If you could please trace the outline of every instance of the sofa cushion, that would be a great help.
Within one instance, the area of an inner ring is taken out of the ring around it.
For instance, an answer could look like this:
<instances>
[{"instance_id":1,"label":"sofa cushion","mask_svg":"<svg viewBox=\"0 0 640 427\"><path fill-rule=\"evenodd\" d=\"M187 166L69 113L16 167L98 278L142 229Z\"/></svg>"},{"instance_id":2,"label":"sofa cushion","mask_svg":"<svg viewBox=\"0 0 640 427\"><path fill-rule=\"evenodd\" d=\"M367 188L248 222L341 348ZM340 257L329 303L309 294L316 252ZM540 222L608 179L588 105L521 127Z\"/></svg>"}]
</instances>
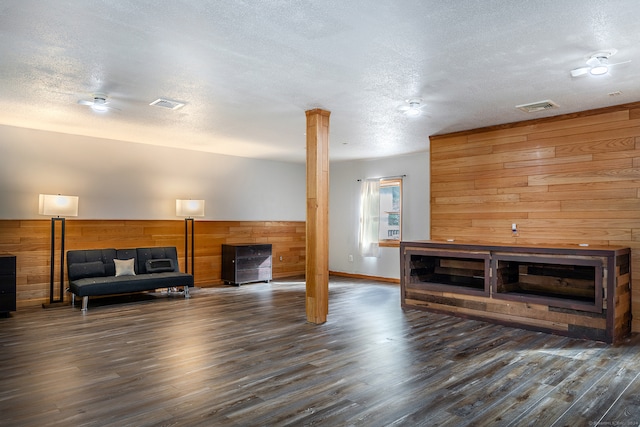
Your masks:
<instances>
[{"instance_id":1,"label":"sofa cushion","mask_svg":"<svg viewBox=\"0 0 640 427\"><path fill-rule=\"evenodd\" d=\"M67 251L67 264L69 268L76 263L93 262L99 261L104 264L105 276L115 276L115 267L113 261L116 256L116 249L110 248L106 249L73 250ZM73 280L73 275L70 275L69 280Z\"/></svg>"},{"instance_id":2,"label":"sofa cushion","mask_svg":"<svg viewBox=\"0 0 640 427\"><path fill-rule=\"evenodd\" d=\"M137 257L137 250L134 248L130 248L126 249L117 249L115 258L121 260L128 260L134 257L134 274L141 274L145 272L141 270Z\"/></svg>"},{"instance_id":3,"label":"sofa cushion","mask_svg":"<svg viewBox=\"0 0 640 427\"><path fill-rule=\"evenodd\" d=\"M160 259L150 259L145 262L145 269L147 273L151 273L170 272L175 271L175 267L173 259L168 258L162 258Z\"/></svg>"},{"instance_id":4,"label":"sofa cushion","mask_svg":"<svg viewBox=\"0 0 640 427\"><path fill-rule=\"evenodd\" d=\"M137 248L136 252L137 264L137 268L136 273L138 274L147 273L146 266L146 261L158 259L173 259L174 271L179 271L177 259L177 252L175 247L152 247L150 248Z\"/></svg>"},{"instance_id":5,"label":"sofa cushion","mask_svg":"<svg viewBox=\"0 0 640 427\"><path fill-rule=\"evenodd\" d=\"M159 288L178 287L185 286L194 287L194 280L192 275L186 273L176 272L164 272L153 274L143 274L134 276L104 277L82 278L69 283L70 291L79 297L88 296L107 295L154 290Z\"/></svg>"},{"instance_id":6,"label":"sofa cushion","mask_svg":"<svg viewBox=\"0 0 640 427\"><path fill-rule=\"evenodd\" d=\"M75 280L83 278L97 277L106 276L104 263L101 261L94 261L88 262L76 263L69 265L68 271L69 279L71 280Z\"/></svg>"},{"instance_id":7,"label":"sofa cushion","mask_svg":"<svg viewBox=\"0 0 640 427\"><path fill-rule=\"evenodd\" d=\"M134 268L135 258L130 258L132 259L124 260L114 259L115 269L115 277L124 276L132 276L136 275Z\"/></svg>"}]
</instances>

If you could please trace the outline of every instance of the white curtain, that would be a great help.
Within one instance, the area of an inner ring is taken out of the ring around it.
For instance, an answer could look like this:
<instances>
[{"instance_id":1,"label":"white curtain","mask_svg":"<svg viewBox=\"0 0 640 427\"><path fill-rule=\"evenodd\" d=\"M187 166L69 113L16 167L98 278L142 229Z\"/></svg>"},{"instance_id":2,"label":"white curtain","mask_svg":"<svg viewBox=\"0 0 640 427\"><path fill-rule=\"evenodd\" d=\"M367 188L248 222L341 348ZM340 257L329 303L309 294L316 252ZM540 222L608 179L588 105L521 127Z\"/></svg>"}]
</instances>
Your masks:
<instances>
[{"instance_id":1,"label":"white curtain","mask_svg":"<svg viewBox=\"0 0 640 427\"><path fill-rule=\"evenodd\" d=\"M379 203L380 183L379 179L362 180L361 187L361 192L360 227L359 240L360 252L363 257L377 257L379 253L379 215L380 207Z\"/></svg>"}]
</instances>

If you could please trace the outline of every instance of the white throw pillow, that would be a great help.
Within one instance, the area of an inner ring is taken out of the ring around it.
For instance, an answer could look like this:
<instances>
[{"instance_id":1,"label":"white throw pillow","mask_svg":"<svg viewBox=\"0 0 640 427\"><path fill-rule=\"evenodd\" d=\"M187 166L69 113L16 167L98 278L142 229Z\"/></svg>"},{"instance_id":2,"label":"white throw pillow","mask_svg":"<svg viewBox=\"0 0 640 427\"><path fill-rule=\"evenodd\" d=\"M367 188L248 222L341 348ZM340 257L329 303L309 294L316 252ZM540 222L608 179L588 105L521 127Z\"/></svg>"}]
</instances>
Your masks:
<instances>
[{"instance_id":1,"label":"white throw pillow","mask_svg":"<svg viewBox=\"0 0 640 427\"><path fill-rule=\"evenodd\" d=\"M135 259L132 258L127 260L122 260L114 259L115 267L115 277L122 276L135 276L134 263Z\"/></svg>"}]
</instances>

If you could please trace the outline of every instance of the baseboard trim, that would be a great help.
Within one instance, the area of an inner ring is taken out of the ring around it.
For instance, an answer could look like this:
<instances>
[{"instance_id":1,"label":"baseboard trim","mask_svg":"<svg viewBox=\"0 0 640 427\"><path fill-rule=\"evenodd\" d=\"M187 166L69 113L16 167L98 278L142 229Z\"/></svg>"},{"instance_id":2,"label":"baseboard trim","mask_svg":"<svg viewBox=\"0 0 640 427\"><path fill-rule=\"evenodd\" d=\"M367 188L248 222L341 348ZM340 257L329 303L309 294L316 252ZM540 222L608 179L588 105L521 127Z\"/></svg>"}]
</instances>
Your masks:
<instances>
[{"instance_id":1,"label":"baseboard trim","mask_svg":"<svg viewBox=\"0 0 640 427\"><path fill-rule=\"evenodd\" d=\"M392 283L396 284L400 284L400 279L382 277L366 275L347 273L343 272L329 271L329 274L332 275L351 278L366 279Z\"/></svg>"}]
</instances>

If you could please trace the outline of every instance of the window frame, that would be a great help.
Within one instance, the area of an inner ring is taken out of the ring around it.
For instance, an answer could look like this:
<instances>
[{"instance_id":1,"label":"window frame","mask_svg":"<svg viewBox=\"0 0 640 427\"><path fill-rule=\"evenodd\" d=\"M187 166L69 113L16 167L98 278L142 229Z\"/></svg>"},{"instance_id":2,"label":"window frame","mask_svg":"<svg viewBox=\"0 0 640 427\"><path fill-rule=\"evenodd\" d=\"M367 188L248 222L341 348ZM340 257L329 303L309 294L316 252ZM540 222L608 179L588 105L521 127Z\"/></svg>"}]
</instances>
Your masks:
<instances>
[{"instance_id":1,"label":"window frame","mask_svg":"<svg viewBox=\"0 0 640 427\"><path fill-rule=\"evenodd\" d=\"M397 186L399 187L399 193L400 198L399 205L399 234L398 239L380 239L379 235L378 241L379 247L399 247L402 239L402 231L403 217L402 213L403 209L403 178L384 178L380 180L380 190L384 187ZM380 218L384 217L382 216L382 206L380 206Z\"/></svg>"}]
</instances>

